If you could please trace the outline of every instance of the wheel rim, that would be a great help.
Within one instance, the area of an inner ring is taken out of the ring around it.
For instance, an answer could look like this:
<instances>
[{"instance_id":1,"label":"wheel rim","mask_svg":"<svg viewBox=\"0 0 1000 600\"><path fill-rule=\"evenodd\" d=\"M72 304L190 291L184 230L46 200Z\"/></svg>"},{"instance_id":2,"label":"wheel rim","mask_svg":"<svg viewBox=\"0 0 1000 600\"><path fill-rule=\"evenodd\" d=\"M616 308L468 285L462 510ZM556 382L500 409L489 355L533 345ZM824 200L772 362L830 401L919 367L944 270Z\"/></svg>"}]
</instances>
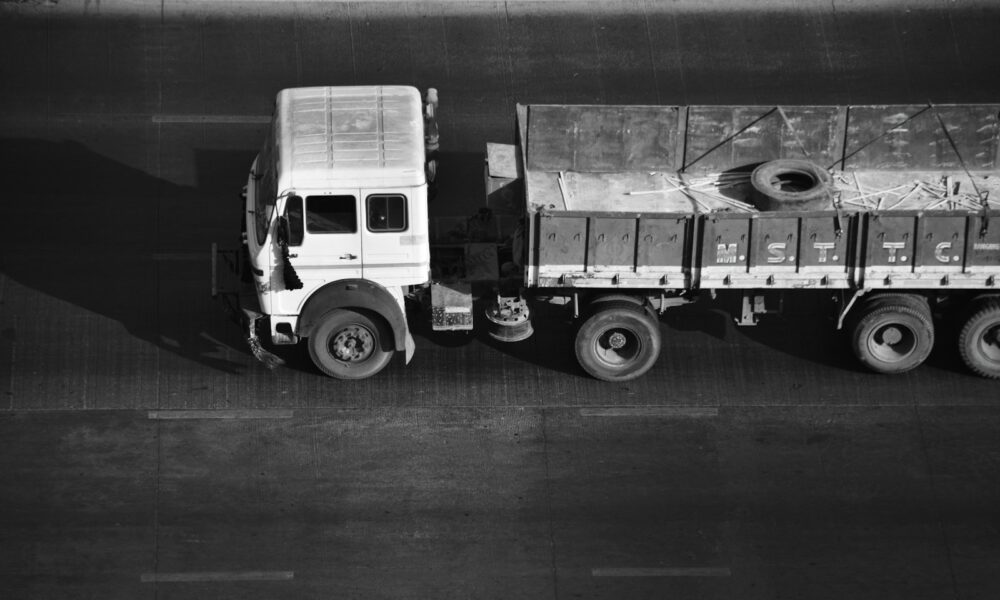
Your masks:
<instances>
[{"instance_id":1,"label":"wheel rim","mask_svg":"<svg viewBox=\"0 0 1000 600\"><path fill-rule=\"evenodd\" d=\"M617 327L606 329L596 338L594 345L594 353L596 357L606 364L613 367L624 367L635 361L642 351L642 340L633 330Z\"/></svg>"},{"instance_id":2,"label":"wheel rim","mask_svg":"<svg viewBox=\"0 0 1000 600\"><path fill-rule=\"evenodd\" d=\"M331 339L329 346L330 353L336 359L343 362L356 363L366 361L372 354L375 347L375 338L372 331L362 325L350 325L337 332Z\"/></svg>"},{"instance_id":3,"label":"wheel rim","mask_svg":"<svg viewBox=\"0 0 1000 600\"><path fill-rule=\"evenodd\" d=\"M896 363L906 360L914 351L917 346L917 336L913 329L901 323L889 323L875 329L868 339L868 347L870 354L879 360L888 363Z\"/></svg>"},{"instance_id":4,"label":"wheel rim","mask_svg":"<svg viewBox=\"0 0 1000 600\"><path fill-rule=\"evenodd\" d=\"M1000 324L996 324L985 328L982 335L980 336L978 345L981 355L991 361L1000 364Z\"/></svg>"}]
</instances>

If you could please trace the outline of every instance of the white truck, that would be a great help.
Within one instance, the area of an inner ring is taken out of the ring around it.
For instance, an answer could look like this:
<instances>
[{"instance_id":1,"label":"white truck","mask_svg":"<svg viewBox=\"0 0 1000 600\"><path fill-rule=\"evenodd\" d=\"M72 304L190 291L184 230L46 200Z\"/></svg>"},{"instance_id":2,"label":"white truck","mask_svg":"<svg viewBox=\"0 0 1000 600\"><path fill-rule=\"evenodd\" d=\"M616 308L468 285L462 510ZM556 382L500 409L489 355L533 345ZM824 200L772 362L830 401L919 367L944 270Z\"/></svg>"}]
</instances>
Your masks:
<instances>
[{"instance_id":1,"label":"white truck","mask_svg":"<svg viewBox=\"0 0 1000 600\"><path fill-rule=\"evenodd\" d=\"M623 106L517 105L517 143L489 145L485 180L490 196L465 231L446 237L428 214L428 186L435 173L437 92L402 86L288 88L278 94L273 121L246 183L243 244L239 251L213 250L213 294L220 294L218 261L225 260L253 289L239 300L254 354L273 365L277 360L260 346L256 327L264 323L274 345L306 342L316 367L332 377L351 379L375 375L400 351L409 363L414 347L407 319L406 298L419 299L436 330L470 330L475 326L472 287L491 289L481 317L495 340L518 343L532 334L532 303L563 304L576 322L575 354L583 370L602 380L621 381L639 377L655 364L661 347L660 313L703 296L731 298L737 323L748 325L780 306L787 294L812 294L829 300L830 316L849 333L856 356L873 371L896 374L919 366L930 353L941 314L958 319L958 352L972 372L1000 379L1000 213L997 202L1000 107L993 105L833 106ZM490 236L474 235L475 224L485 220L496 230ZM490 209L506 213L507 223L496 228Z\"/></svg>"}]
</instances>

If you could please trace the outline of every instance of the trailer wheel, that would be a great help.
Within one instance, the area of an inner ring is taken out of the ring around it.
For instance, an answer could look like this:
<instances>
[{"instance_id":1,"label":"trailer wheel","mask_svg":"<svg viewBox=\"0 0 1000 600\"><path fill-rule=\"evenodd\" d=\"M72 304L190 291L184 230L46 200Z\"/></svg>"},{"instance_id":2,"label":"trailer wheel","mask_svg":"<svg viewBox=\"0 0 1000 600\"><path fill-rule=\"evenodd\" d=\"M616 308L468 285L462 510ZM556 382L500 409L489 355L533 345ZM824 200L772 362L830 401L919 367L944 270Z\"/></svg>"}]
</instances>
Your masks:
<instances>
[{"instance_id":1,"label":"trailer wheel","mask_svg":"<svg viewBox=\"0 0 1000 600\"><path fill-rule=\"evenodd\" d=\"M906 372L922 364L933 348L934 332L929 306L925 302L906 297L895 298L886 296L869 303L855 322L852 331L852 343L855 354L862 363L875 372L889 374Z\"/></svg>"},{"instance_id":2,"label":"trailer wheel","mask_svg":"<svg viewBox=\"0 0 1000 600\"><path fill-rule=\"evenodd\" d=\"M322 316L309 339L308 344L310 355L315 365L327 375L340 379L362 379L374 375L383 369L391 361L393 351L384 349L380 340L392 339L385 324L362 313L346 309L335 309Z\"/></svg>"},{"instance_id":3,"label":"trailer wheel","mask_svg":"<svg viewBox=\"0 0 1000 600\"><path fill-rule=\"evenodd\" d=\"M644 312L642 307L616 302L602 302L592 315L583 321L577 332L575 344L576 356L581 367L593 377L606 381L626 381L639 377L651 368L658 358L661 345L661 336L658 323Z\"/></svg>"},{"instance_id":4,"label":"trailer wheel","mask_svg":"<svg viewBox=\"0 0 1000 600\"><path fill-rule=\"evenodd\" d=\"M996 379L1000 378L1000 300L992 300L981 304L978 308L966 321L959 335L959 348L962 359L969 369L981 376Z\"/></svg>"}]
</instances>

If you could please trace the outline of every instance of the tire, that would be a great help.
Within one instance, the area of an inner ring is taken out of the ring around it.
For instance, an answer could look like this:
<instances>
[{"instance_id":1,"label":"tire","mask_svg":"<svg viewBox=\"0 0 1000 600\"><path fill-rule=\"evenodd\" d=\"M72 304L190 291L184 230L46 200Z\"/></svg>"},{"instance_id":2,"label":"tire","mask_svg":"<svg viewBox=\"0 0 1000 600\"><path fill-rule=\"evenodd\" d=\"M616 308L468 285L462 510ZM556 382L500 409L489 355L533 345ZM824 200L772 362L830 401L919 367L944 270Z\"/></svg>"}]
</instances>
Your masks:
<instances>
[{"instance_id":1,"label":"tire","mask_svg":"<svg viewBox=\"0 0 1000 600\"><path fill-rule=\"evenodd\" d=\"M322 316L319 323L314 329L308 341L310 355L315 365L326 374L337 379L363 379L374 375L387 366L392 357L392 351L384 349L384 340L392 339L387 325L379 319L374 319L360 312L347 309L335 309Z\"/></svg>"},{"instance_id":2,"label":"tire","mask_svg":"<svg viewBox=\"0 0 1000 600\"><path fill-rule=\"evenodd\" d=\"M600 380L616 382L632 380L644 374L655 364L661 350L661 336L658 322L648 316L640 306L616 302L601 302L590 316L584 320L577 331L575 349L578 362L587 373Z\"/></svg>"},{"instance_id":3,"label":"tire","mask_svg":"<svg viewBox=\"0 0 1000 600\"><path fill-rule=\"evenodd\" d=\"M852 326L852 347L857 358L868 368L878 373L893 374L906 372L922 364L930 354L934 343L934 329L929 307L925 301L921 304L915 300L904 297L897 299L885 296L867 304Z\"/></svg>"},{"instance_id":4,"label":"tire","mask_svg":"<svg viewBox=\"0 0 1000 600\"><path fill-rule=\"evenodd\" d=\"M978 305L976 310L966 320L959 335L959 350L963 361L970 370L981 376L994 379L1000 379L1000 300L989 300Z\"/></svg>"},{"instance_id":5,"label":"tire","mask_svg":"<svg viewBox=\"0 0 1000 600\"><path fill-rule=\"evenodd\" d=\"M821 210L831 208L831 190L832 180L828 171L809 161L793 159L779 159L767 162L757 167L751 174L751 183L754 190L753 197L754 203L759 210L768 211L793 210Z\"/></svg>"},{"instance_id":6,"label":"tire","mask_svg":"<svg viewBox=\"0 0 1000 600\"><path fill-rule=\"evenodd\" d=\"M608 303L629 307L646 315L656 324L659 320L659 316L655 310L643 299L638 297L626 294L607 294L588 299L587 313L592 314Z\"/></svg>"}]
</instances>

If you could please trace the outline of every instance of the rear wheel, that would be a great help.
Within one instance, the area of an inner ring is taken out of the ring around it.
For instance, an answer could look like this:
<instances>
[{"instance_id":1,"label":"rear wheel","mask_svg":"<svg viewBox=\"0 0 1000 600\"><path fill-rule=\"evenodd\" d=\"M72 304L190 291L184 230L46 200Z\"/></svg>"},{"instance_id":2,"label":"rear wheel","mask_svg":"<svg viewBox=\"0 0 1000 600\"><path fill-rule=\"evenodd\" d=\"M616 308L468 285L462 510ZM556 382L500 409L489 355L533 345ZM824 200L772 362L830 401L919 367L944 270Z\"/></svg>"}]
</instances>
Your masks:
<instances>
[{"instance_id":1,"label":"rear wheel","mask_svg":"<svg viewBox=\"0 0 1000 600\"><path fill-rule=\"evenodd\" d=\"M575 346L578 362L585 371L596 378L607 381L626 381L639 377L651 368L658 358L661 346L661 336L658 323L644 312L643 307L615 302L602 302L591 316L582 323L577 332Z\"/></svg>"},{"instance_id":2,"label":"rear wheel","mask_svg":"<svg viewBox=\"0 0 1000 600\"><path fill-rule=\"evenodd\" d=\"M903 296L897 297L886 296L874 299L861 309L860 317L856 320L852 329L852 345L857 358L870 369L876 372L890 374L906 372L922 364L930 354L934 341L934 331L929 307L923 299Z\"/></svg>"},{"instance_id":3,"label":"rear wheel","mask_svg":"<svg viewBox=\"0 0 1000 600\"><path fill-rule=\"evenodd\" d=\"M959 349L962 359L969 369L981 376L996 379L1000 378L1000 300L990 300L979 305L965 322L959 335Z\"/></svg>"},{"instance_id":4,"label":"rear wheel","mask_svg":"<svg viewBox=\"0 0 1000 600\"><path fill-rule=\"evenodd\" d=\"M361 379L374 375L387 366L392 357L392 351L384 349L381 340L390 339L386 325L362 313L346 309L335 309L324 315L313 331L308 343L311 358L318 368L326 374L339 379Z\"/></svg>"}]
</instances>

